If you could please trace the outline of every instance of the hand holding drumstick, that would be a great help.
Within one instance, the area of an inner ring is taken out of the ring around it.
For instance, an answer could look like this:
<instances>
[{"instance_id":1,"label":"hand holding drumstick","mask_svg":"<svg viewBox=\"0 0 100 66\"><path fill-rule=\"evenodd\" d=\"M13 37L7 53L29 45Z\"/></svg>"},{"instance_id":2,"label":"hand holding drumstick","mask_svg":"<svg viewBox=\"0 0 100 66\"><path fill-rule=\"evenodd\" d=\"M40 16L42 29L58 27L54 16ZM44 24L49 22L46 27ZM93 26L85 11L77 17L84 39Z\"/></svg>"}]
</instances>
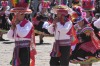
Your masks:
<instances>
[{"instance_id":1,"label":"hand holding drumstick","mask_svg":"<svg viewBox=\"0 0 100 66\"><path fill-rule=\"evenodd\" d=\"M15 14L12 20L11 30L12 28L14 30L16 27L16 25L18 22L16 18L16 16Z\"/></svg>"}]
</instances>

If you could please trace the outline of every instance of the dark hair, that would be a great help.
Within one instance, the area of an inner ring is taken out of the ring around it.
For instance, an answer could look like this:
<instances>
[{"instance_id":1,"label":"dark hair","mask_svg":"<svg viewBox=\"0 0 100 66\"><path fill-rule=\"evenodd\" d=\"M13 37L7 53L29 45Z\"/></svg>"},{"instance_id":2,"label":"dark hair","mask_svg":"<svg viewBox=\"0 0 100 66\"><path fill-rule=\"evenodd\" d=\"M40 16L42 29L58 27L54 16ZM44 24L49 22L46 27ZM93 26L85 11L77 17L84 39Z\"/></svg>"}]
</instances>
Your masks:
<instances>
[{"instance_id":1,"label":"dark hair","mask_svg":"<svg viewBox=\"0 0 100 66\"><path fill-rule=\"evenodd\" d=\"M79 4L79 0L72 0L72 3L75 4Z\"/></svg>"},{"instance_id":2,"label":"dark hair","mask_svg":"<svg viewBox=\"0 0 100 66\"><path fill-rule=\"evenodd\" d=\"M39 21L45 18L41 15L40 15L35 18Z\"/></svg>"},{"instance_id":3,"label":"dark hair","mask_svg":"<svg viewBox=\"0 0 100 66\"><path fill-rule=\"evenodd\" d=\"M27 18L26 19L31 21L30 14L25 14L25 17L23 18Z\"/></svg>"}]
</instances>

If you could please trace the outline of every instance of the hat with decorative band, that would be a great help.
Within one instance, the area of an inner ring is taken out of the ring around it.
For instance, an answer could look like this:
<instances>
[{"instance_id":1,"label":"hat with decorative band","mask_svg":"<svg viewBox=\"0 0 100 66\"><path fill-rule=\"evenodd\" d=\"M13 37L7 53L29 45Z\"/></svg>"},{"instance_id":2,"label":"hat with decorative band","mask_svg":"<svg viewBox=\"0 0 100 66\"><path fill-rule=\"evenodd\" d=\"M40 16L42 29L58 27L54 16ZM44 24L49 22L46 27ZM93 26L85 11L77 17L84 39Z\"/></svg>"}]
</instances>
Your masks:
<instances>
[{"instance_id":1,"label":"hat with decorative band","mask_svg":"<svg viewBox=\"0 0 100 66\"><path fill-rule=\"evenodd\" d=\"M82 5L83 11L94 11L95 9L95 0L82 0Z\"/></svg>"},{"instance_id":2,"label":"hat with decorative band","mask_svg":"<svg viewBox=\"0 0 100 66\"><path fill-rule=\"evenodd\" d=\"M30 3L31 0L11 0L12 4L14 8L13 8L9 11L12 13L22 13L29 14L33 12L31 11L33 10L29 9Z\"/></svg>"}]
</instances>

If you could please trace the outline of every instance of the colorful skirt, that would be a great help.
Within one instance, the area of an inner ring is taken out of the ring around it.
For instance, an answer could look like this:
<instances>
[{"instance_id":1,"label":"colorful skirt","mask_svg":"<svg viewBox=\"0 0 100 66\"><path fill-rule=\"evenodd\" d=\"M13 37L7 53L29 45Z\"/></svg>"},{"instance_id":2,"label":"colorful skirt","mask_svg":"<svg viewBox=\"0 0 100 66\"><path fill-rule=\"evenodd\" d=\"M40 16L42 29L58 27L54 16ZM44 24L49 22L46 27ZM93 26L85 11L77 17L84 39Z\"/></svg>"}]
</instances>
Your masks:
<instances>
[{"instance_id":1,"label":"colorful skirt","mask_svg":"<svg viewBox=\"0 0 100 66\"><path fill-rule=\"evenodd\" d=\"M99 61L100 59L100 49L97 49L90 40L89 42L88 42L77 44L75 49L72 53L70 57L70 62L73 63L78 64L76 63L83 64L88 64Z\"/></svg>"}]
</instances>

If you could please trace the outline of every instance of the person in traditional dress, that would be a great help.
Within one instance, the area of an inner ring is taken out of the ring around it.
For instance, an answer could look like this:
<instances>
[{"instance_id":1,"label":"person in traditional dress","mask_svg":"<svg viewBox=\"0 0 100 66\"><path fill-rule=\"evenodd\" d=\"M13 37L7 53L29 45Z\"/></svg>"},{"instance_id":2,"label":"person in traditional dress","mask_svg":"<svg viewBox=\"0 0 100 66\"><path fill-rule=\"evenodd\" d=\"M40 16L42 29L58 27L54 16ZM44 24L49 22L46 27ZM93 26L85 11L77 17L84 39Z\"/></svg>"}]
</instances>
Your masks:
<instances>
[{"instance_id":1,"label":"person in traditional dress","mask_svg":"<svg viewBox=\"0 0 100 66\"><path fill-rule=\"evenodd\" d=\"M69 58L70 54L71 42L71 38L70 31L72 27L72 23L71 20L68 19L68 12L65 7L65 9L61 8L65 5L62 5L61 7L60 5L60 9L58 5L59 10L58 8L57 12L57 18L55 18L52 24L48 27L48 31L50 34L54 34L55 40L52 51L50 54L51 58L50 59L50 66L69 66Z\"/></svg>"},{"instance_id":2,"label":"person in traditional dress","mask_svg":"<svg viewBox=\"0 0 100 66\"><path fill-rule=\"evenodd\" d=\"M91 25L94 30L94 32L98 39L100 39L100 36L98 34L100 30L99 29L95 27L93 23L95 22L96 19L97 20L98 16L95 17L97 17L95 20L94 18L95 5L96 0L82 0L82 7L84 12L86 12L86 19ZM97 15L97 13L95 14ZM87 4L88 4L88 5L87 6Z\"/></svg>"},{"instance_id":3,"label":"person in traditional dress","mask_svg":"<svg viewBox=\"0 0 100 66\"><path fill-rule=\"evenodd\" d=\"M28 20L27 15L27 14L31 14L32 13L31 9L27 8L29 7L30 0L27 1L23 0L17 1L17 2L15 1L17 0L11 0L11 1L14 6L15 7L11 9L10 12L13 13L14 13L14 17L11 23L11 27L7 34L8 38L16 39L15 40L15 46L13 54L12 62L12 66L34 66L35 64L35 56L36 52L35 45L34 28L32 23ZM15 4L15 2L16 2L18 4Z\"/></svg>"},{"instance_id":4,"label":"person in traditional dress","mask_svg":"<svg viewBox=\"0 0 100 66\"><path fill-rule=\"evenodd\" d=\"M82 0L82 4L83 12L87 13L86 14L86 20L91 23L92 23L93 17L94 17L95 5L95 0ZM87 4L88 4L88 5L87 6Z\"/></svg>"},{"instance_id":5,"label":"person in traditional dress","mask_svg":"<svg viewBox=\"0 0 100 66\"><path fill-rule=\"evenodd\" d=\"M39 6L39 12L37 14L37 19L36 17L38 24L39 25L35 25L36 30L38 31L37 34L39 34L39 43L42 44L43 44L44 40L43 42L44 34L43 33L49 34L48 33L48 31L46 29L45 31L44 24L46 25L47 23L44 22L46 21L49 15L48 9L50 8L50 1L48 1L42 0ZM46 15L47 17L45 17ZM45 19L46 19L46 20L45 21Z\"/></svg>"},{"instance_id":6,"label":"person in traditional dress","mask_svg":"<svg viewBox=\"0 0 100 66\"><path fill-rule=\"evenodd\" d=\"M35 28L35 33L39 35L39 43L42 44L43 44L44 40L43 42L44 35L45 36L50 34L47 29L47 28L50 24L48 21L48 17L41 15L37 16L36 17L34 23L33 21ZM37 23L38 24L35 23L36 21Z\"/></svg>"},{"instance_id":7,"label":"person in traditional dress","mask_svg":"<svg viewBox=\"0 0 100 66\"><path fill-rule=\"evenodd\" d=\"M0 41L5 41L5 39L3 39L3 34L7 32L6 31L7 29L8 31L10 26L6 19L7 16L9 19L10 11L9 13L10 6L8 6L8 0L2 0L1 3L2 7L1 5L0 12Z\"/></svg>"},{"instance_id":8,"label":"person in traditional dress","mask_svg":"<svg viewBox=\"0 0 100 66\"><path fill-rule=\"evenodd\" d=\"M42 44L43 44L43 37L44 37L43 33L43 29L42 28L44 23L43 19L45 18L41 15L38 15L40 16L36 16L38 17L36 18L38 22L38 25L35 26L35 29L39 31L39 43Z\"/></svg>"},{"instance_id":9,"label":"person in traditional dress","mask_svg":"<svg viewBox=\"0 0 100 66\"><path fill-rule=\"evenodd\" d=\"M81 17L80 17L78 18L77 19L77 24L74 25L76 26L74 26L76 30L78 39L79 41L77 45L76 43L76 46L73 52L72 51L72 55L70 57L70 62L78 64L77 63L81 64L79 65L81 66L92 66L92 63L98 61L100 57L99 50L100 49L99 44L99 39L95 36L94 31L94 30L89 24L89 22L85 21L87 20Z\"/></svg>"}]
</instances>

